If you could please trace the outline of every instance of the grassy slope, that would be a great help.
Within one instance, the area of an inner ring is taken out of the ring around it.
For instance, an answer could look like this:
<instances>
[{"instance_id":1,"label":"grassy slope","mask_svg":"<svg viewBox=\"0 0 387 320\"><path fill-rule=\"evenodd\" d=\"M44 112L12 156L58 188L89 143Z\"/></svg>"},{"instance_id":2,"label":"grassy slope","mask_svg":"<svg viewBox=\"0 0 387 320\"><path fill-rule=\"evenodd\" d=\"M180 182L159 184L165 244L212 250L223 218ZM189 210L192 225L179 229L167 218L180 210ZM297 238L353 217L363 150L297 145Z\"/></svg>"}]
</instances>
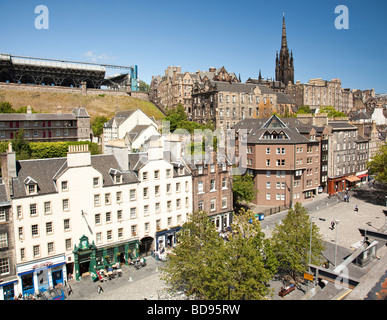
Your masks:
<instances>
[{"instance_id":1,"label":"grassy slope","mask_svg":"<svg viewBox=\"0 0 387 320\"><path fill-rule=\"evenodd\" d=\"M156 120L162 119L163 115L155 105L150 102L128 96L90 95L84 96L80 94L45 92L28 92L9 90L0 90L0 101L7 101L11 103L14 109L24 106L30 105L35 111L43 113L57 113L57 106L62 106L62 113L71 113L74 107L85 107L91 118L91 122L97 116L103 115L109 118L113 116L118 110L126 110L140 108L143 112L149 116L154 116Z\"/></svg>"}]
</instances>

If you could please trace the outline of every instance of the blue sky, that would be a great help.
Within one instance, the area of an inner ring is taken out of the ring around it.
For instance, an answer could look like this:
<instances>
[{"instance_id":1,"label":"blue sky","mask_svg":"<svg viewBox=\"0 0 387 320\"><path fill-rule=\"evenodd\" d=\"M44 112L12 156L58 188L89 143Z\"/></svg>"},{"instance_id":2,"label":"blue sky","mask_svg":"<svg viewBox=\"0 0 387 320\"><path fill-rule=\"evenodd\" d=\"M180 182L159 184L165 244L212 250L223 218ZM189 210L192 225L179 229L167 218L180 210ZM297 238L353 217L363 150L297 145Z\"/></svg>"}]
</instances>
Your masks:
<instances>
[{"instance_id":1,"label":"blue sky","mask_svg":"<svg viewBox=\"0 0 387 320\"><path fill-rule=\"evenodd\" d=\"M163 74L168 65L180 65L183 71L207 70L210 66L219 67L224 66L229 71L241 76L242 82L250 77L257 78L260 68L264 77L274 77L276 50L280 51L283 11L285 14L289 49L293 50L295 69L295 79L306 83L309 79L320 77L324 79L341 78L343 87L365 89L374 88L376 93L387 93L387 1L365 0L321 0L317 1L289 0L266 1L252 0L231 1L227 0L161 1L150 0L146 1L99 1L84 0L80 1L38 0L0 0L0 52L18 55L123 65L138 65L140 79L150 83L152 75ZM45 30L35 29L35 7L39 5L46 5L49 11L49 28ZM349 12L349 29L336 29L334 23L337 16L334 12L337 5L347 5Z\"/></svg>"}]
</instances>

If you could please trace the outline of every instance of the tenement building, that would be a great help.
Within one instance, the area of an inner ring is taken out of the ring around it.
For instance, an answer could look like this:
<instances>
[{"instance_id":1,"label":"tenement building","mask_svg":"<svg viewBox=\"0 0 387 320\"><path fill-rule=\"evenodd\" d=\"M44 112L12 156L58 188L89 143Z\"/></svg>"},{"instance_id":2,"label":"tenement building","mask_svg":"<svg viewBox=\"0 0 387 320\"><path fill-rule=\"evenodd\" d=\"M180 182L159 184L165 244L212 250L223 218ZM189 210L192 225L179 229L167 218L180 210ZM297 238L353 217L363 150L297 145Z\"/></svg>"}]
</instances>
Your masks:
<instances>
[{"instance_id":1,"label":"tenement building","mask_svg":"<svg viewBox=\"0 0 387 320\"><path fill-rule=\"evenodd\" d=\"M218 231L223 231L230 226L232 221L233 203L232 178L232 163L224 156L221 160L215 152L212 152L207 161L204 157L194 162L189 165L192 173L193 189L193 212L203 211L207 213L210 218L214 221L215 226Z\"/></svg>"},{"instance_id":2,"label":"tenement building","mask_svg":"<svg viewBox=\"0 0 387 320\"><path fill-rule=\"evenodd\" d=\"M297 107L308 105L312 109L317 109L321 106L325 106L332 105L336 110L348 113L353 107L353 94L351 90L342 88L340 79L332 79L331 81L323 80L320 77L315 79L310 79L308 83L302 83L298 81L294 84L288 85L285 91L291 95L295 102Z\"/></svg>"},{"instance_id":3,"label":"tenement building","mask_svg":"<svg viewBox=\"0 0 387 320\"><path fill-rule=\"evenodd\" d=\"M186 220L188 214L192 212L192 178L188 167L176 159L171 160L163 158L163 150L157 146L151 146L146 154L130 156L125 148L110 154L91 156L87 145L69 146L67 157L60 158L25 160L17 161L11 148L1 157L3 185L0 185L0 217L2 221L0 231L0 244L2 248L0 256L1 269L0 299L9 299L20 294L25 295L34 294L65 283L69 279L79 280L84 273L89 273L94 280L97 270L117 263L126 263L140 255L146 255L162 246L173 246L176 241L176 232Z\"/></svg>"},{"instance_id":4,"label":"tenement building","mask_svg":"<svg viewBox=\"0 0 387 320\"><path fill-rule=\"evenodd\" d=\"M202 83L208 80L232 82L240 82L236 75L227 71L224 66L220 68L210 67L208 71L186 72L182 72L180 66L169 66L165 71L164 76L157 76L152 77L150 98L153 103L164 109L169 108L175 108L179 102L184 106L186 113L191 113L192 105L192 90L195 83Z\"/></svg>"},{"instance_id":5,"label":"tenement building","mask_svg":"<svg viewBox=\"0 0 387 320\"><path fill-rule=\"evenodd\" d=\"M330 119L324 113L318 116L304 115L298 119L303 122L326 127L326 132L328 139L328 187L327 192L331 194L349 189L368 179L368 172L366 167L369 157L369 139L358 132L358 128L346 119Z\"/></svg>"},{"instance_id":6,"label":"tenement building","mask_svg":"<svg viewBox=\"0 0 387 320\"><path fill-rule=\"evenodd\" d=\"M233 83L207 80L205 83L198 83L194 86L192 95L193 99L193 106L190 114L191 120L201 123L212 121L217 129L229 129L242 119L269 117L274 112L280 114L293 113L294 101L288 94L280 92L275 92L263 84L241 83Z\"/></svg>"},{"instance_id":7,"label":"tenement building","mask_svg":"<svg viewBox=\"0 0 387 320\"><path fill-rule=\"evenodd\" d=\"M234 127L236 134L240 135L244 129L247 136L247 148L246 163L239 164L248 169L247 173L252 175L257 192L254 204L266 206L284 206L288 207L297 202L303 203L317 194L320 186L320 158L320 142L317 138L316 130L311 126L309 133L301 134L297 128L303 124L294 119L290 123L286 117L281 119L274 115L269 118L263 119L246 119L237 123ZM242 150L238 150L240 155Z\"/></svg>"},{"instance_id":8,"label":"tenement building","mask_svg":"<svg viewBox=\"0 0 387 320\"><path fill-rule=\"evenodd\" d=\"M90 117L85 108L74 108L72 113L62 113L62 108L58 107L58 113L32 113L31 108L27 106L27 113L5 113L1 115L0 124L0 140L11 140L16 137L17 133L23 129L24 135L24 140L36 142L41 141L45 142L64 141L90 141Z\"/></svg>"}]
</instances>

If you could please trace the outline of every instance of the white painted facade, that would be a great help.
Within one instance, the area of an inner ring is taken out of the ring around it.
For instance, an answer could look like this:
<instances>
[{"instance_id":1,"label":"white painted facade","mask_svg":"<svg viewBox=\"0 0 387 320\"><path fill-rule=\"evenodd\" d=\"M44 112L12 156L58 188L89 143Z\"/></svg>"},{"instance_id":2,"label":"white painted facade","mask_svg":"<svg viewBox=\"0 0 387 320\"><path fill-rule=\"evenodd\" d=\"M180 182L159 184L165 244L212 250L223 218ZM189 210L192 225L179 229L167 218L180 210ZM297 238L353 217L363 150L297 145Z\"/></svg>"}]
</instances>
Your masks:
<instances>
[{"instance_id":1,"label":"white painted facade","mask_svg":"<svg viewBox=\"0 0 387 320\"><path fill-rule=\"evenodd\" d=\"M142 133L141 137L136 137L136 143L131 147L137 149L138 149L150 135L154 133L158 133L157 130L158 127L156 123L143 112L139 108L130 113L129 110L126 116L124 112L120 112L114 116L111 120L104 125L103 133L103 137L104 151L106 154L106 147L112 140L123 139L127 133L133 130L136 126L141 125L150 125L154 127Z\"/></svg>"},{"instance_id":2,"label":"white painted facade","mask_svg":"<svg viewBox=\"0 0 387 320\"><path fill-rule=\"evenodd\" d=\"M84 235L99 248L148 237L154 238L152 250L156 245L157 232L182 226L192 211L192 177L185 167L178 168L162 158L162 148L149 148L147 162L141 165L138 171L138 182L122 183L119 179L115 181L113 176L108 176L113 180L106 187L106 176L93 167L90 152L79 147L74 151L68 153L67 160L54 178L50 177L48 183L55 184L56 192L39 195L39 189L30 195L12 199L11 204L14 215L14 225L16 260L17 266L27 268L43 262L50 264L59 256L63 258L64 263L69 264L74 263L74 246L79 244L79 239ZM99 161L98 157L103 158L111 155L93 155L93 161ZM19 291L21 292L21 277L18 275ZM30 177L36 177L37 173L31 172ZM34 283L39 277L34 272ZM65 267L63 277L67 279ZM37 179L38 186L43 181ZM111 169L125 170L120 167ZM45 160L27 160L31 161L47 161Z\"/></svg>"}]
</instances>

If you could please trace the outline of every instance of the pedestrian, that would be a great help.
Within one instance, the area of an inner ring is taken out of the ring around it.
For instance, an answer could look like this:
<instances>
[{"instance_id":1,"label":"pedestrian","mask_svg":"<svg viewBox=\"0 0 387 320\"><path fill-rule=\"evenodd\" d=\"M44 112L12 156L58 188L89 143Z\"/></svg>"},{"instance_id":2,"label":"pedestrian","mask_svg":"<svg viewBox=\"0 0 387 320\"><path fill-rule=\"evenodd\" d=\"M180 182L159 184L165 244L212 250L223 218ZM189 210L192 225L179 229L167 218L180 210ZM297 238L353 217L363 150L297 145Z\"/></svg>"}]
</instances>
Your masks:
<instances>
[{"instance_id":1,"label":"pedestrian","mask_svg":"<svg viewBox=\"0 0 387 320\"><path fill-rule=\"evenodd\" d=\"M72 292L73 294L73 290L70 284L68 284L68 297Z\"/></svg>"},{"instance_id":2,"label":"pedestrian","mask_svg":"<svg viewBox=\"0 0 387 320\"><path fill-rule=\"evenodd\" d=\"M97 290L100 295L101 292L105 292L104 291L100 285L99 283L98 286Z\"/></svg>"},{"instance_id":3,"label":"pedestrian","mask_svg":"<svg viewBox=\"0 0 387 320\"><path fill-rule=\"evenodd\" d=\"M347 195L347 201L349 204L349 195Z\"/></svg>"},{"instance_id":4,"label":"pedestrian","mask_svg":"<svg viewBox=\"0 0 387 320\"><path fill-rule=\"evenodd\" d=\"M335 222L333 221L331 221L331 230L334 230L335 224Z\"/></svg>"},{"instance_id":5,"label":"pedestrian","mask_svg":"<svg viewBox=\"0 0 387 320\"><path fill-rule=\"evenodd\" d=\"M347 202L347 195L344 195L344 202Z\"/></svg>"},{"instance_id":6,"label":"pedestrian","mask_svg":"<svg viewBox=\"0 0 387 320\"><path fill-rule=\"evenodd\" d=\"M358 212L358 206L356 204L355 207L354 211L357 212Z\"/></svg>"}]
</instances>

